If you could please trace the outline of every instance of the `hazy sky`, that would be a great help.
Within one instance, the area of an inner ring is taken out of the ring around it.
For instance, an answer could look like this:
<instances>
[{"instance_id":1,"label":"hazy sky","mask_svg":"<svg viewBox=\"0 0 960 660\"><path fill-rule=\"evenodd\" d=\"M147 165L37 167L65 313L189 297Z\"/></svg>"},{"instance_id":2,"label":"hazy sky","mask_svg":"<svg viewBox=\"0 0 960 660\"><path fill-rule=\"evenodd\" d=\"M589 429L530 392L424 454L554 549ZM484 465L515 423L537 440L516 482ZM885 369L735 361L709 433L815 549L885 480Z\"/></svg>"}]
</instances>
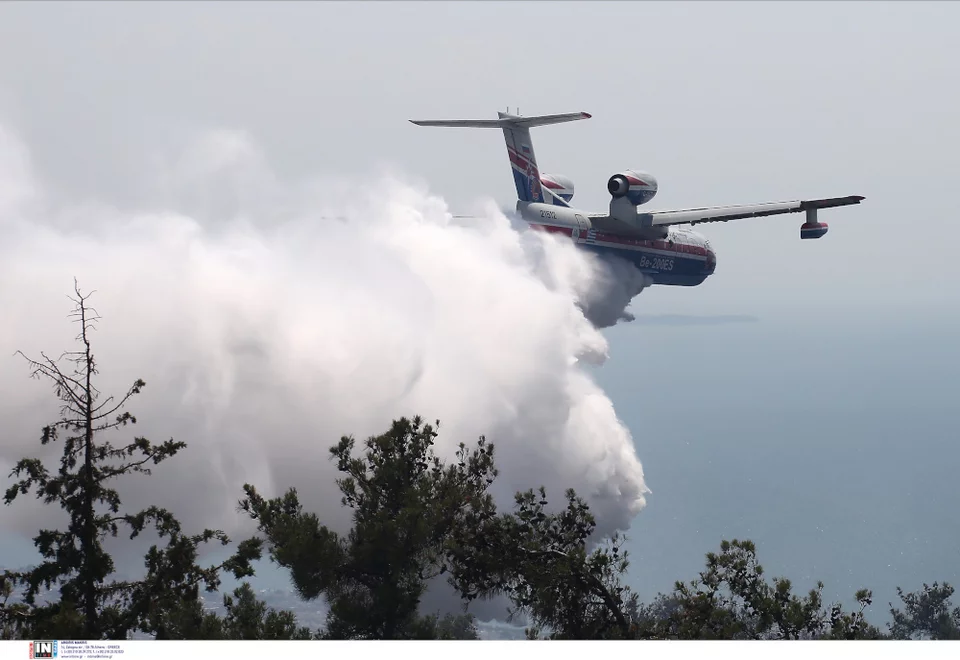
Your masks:
<instances>
[{"instance_id":1,"label":"hazy sky","mask_svg":"<svg viewBox=\"0 0 960 660\"><path fill-rule=\"evenodd\" d=\"M880 617L897 584L912 589L932 580L958 581L960 494L953 481L960 458L951 410L960 367L954 343L960 324L954 255L960 236L955 181L960 168L960 94L956 89L957 3L331 3L46 3L0 6L0 126L24 145L48 196L75 209L105 204L118 211L168 208L216 217L199 170L212 167L195 145L199 136L222 130L218 149L246 153L248 138L279 182L318 176L374 186L385 169L422 182L456 212L468 212L486 198L511 208L515 196L499 132L419 128L410 118L485 118L509 106L527 115L587 110L589 121L539 129L533 134L542 170L570 176L578 187L574 202L594 211L607 208L606 178L630 166L654 172L662 188L650 207L666 208L860 194L866 203L822 214L831 232L820 241L799 241L799 215L701 226L719 254L717 272L697 289L654 287L633 301L637 321L606 330L609 360L591 371L631 433L650 493L629 531L636 556L631 578L646 597L694 574L723 537L747 536L756 540L770 572L828 583L828 591L847 597L862 585L875 588ZM656 323L659 314L751 316L757 320L730 324ZM260 170L253 166L232 182L237 207ZM9 151L0 194L13 189ZM64 231L84 231L68 222L78 214L58 216Z\"/></svg>"}]
</instances>

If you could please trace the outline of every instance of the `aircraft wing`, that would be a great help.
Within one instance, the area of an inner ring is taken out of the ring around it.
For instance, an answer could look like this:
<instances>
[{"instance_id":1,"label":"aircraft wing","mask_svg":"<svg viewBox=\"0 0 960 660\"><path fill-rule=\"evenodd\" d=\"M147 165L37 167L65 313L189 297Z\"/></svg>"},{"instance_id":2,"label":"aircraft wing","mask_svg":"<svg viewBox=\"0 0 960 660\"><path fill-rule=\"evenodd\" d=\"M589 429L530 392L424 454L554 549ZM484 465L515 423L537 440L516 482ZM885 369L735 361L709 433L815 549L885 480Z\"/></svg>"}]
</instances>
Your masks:
<instances>
[{"instance_id":1,"label":"aircraft wing","mask_svg":"<svg viewBox=\"0 0 960 660\"><path fill-rule=\"evenodd\" d=\"M719 222L754 217L803 212L812 210L859 204L865 197L855 195L845 197L738 205L708 207L644 213L638 213L638 219L644 226L659 226L688 224L693 225L709 222Z\"/></svg>"}]
</instances>

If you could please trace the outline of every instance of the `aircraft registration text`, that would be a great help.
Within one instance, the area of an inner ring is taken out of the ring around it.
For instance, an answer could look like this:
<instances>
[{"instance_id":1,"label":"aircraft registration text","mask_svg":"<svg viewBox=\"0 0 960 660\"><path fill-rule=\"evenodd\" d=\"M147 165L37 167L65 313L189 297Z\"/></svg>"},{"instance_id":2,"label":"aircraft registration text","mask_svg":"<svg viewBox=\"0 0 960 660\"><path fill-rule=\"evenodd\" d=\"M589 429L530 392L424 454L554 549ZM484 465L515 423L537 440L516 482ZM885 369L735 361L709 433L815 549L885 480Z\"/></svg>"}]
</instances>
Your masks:
<instances>
[{"instance_id":1,"label":"aircraft registration text","mask_svg":"<svg viewBox=\"0 0 960 660\"><path fill-rule=\"evenodd\" d=\"M645 268L650 268L667 271L673 270L674 260L670 258L663 258L657 257L649 258L645 256L641 256L639 260L640 267Z\"/></svg>"}]
</instances>

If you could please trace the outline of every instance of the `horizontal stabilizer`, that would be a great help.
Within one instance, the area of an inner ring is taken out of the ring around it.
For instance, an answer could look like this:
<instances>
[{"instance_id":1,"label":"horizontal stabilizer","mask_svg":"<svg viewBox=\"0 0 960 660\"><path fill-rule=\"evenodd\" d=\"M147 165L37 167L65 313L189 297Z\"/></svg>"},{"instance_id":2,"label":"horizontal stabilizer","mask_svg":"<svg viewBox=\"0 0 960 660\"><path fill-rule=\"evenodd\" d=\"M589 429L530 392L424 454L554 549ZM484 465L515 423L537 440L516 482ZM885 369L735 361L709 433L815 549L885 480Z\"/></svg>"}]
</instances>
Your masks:
<instances>
[{"instance_id":1,"label":"horizontal stabilizer","mask_svg":"<svg viewBox=\"0 0 960 660\"><path fill-rule=\"evenodd\" d=\"M590 118L590 114L583 112L524 117L498 111L498 119L454 120L410 120L413 124L421 126L475 128L498 128L502 130L508 153L512 177L516 187L518 201L533 203L547 203L565 207L569 206L566 200L554 193L541 183L541 176L534 152L530 131L532 127L568 122Z\"/></svg>"},{"instance_id":2,"label":"horizontal stabilizer","mask_svg":"<svg viewBox=\"0 0 960 660\"><path fill-rule=\"evenodd\" d=\"M584 112L524 117L499 112L499 119L479 120L410 120L413 124L421 126L478 128L513 128L522 127L527 128L537 126L549 125L591 118L591 114Z\"/></svg>"}]
</instances>

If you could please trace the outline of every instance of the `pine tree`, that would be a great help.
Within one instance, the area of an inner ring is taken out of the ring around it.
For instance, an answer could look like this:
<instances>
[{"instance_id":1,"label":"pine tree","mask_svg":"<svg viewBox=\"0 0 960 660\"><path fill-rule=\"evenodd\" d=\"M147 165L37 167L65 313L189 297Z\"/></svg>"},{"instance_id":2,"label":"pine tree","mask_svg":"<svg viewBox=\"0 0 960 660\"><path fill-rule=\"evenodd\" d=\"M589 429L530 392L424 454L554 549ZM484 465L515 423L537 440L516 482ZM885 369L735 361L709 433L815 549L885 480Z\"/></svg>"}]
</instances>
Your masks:
<instances>
[{"instance_id":1,"label":"pine tree","mask_svg":"<svg viewBox=\"0 0 960 660\"><path fill-rule=\"evenodd\" d=\"M225 569L239 578L253 573L251 562L260 557L261 545L257 539L240 543L235 554L223 563L203 569L196 562L200 545L215 540L225 545L230 541L222 531L205 530L198 535L185 535L173 514L155 505L137 513L122 513L119 493L108 484L122 476L136 474L150 475L152 467L174 456L187 446L172 439L156 445L142 436L118 447L104 437L111 432L137 423L136 417L124 410L129 400L143 390L145 381L137 379L119 402L110 397L103 399L94 382L98 372L90 338L99 317L75 282L74 317L79 325L78 349L55 360L42 353L39 361L18 353L29 362L32 377L49 380L62 404L60 420L43 428L41 445L62 441L63 449L58 471L52 473L38 458L24 458L17 463L10 475L18 480L5 492L5 505L32 491L47 505L57 504L68 514L70 522L65 531L42 529L33 541L44 561L27 571L7 571L3 577L3 589L24 588L24 604L4 604L0 610L3 627L10 635L122 639L135 629L161 637L169 636L169 615L185 601L197 600L201 582L210 591L217 589L221 572ZM107 581L114 572L114 561L102 543L108 535L116 538L122 526L128 528L131 540L151 526L167 543L166 548L151 547L146 557L147 575L139 581ZM38 606L37 595L58 585L60 600ZM61 366L63 360L73 364L72 370Z\"/></svg>"},{"instance_id":2,"label":"pine tree","mask_svg":"<svg viewBox=\"0 0 960 660\"><path fill-rule=\"evenodd\" d=\"M294 487L283 496L267 500L251 485L246 485L241 508L255 520L268 539L271 559L289 570L298 594L307 601L324 596L331 606L324 635L329 639L412 639L437 634L451 635L459 629L450 622L441 630L438 620L422 617L418 610L427 582L447 571L451 533L470 514L480 519L494 508L488 488L496 476L492 447L481 436L473 452L461 443L456 460L447 465L434 454L435 427L418 418L395 420L387 433L366 439L363 455L355 456L355 440L347 435L329 451L343 477L336 480L342 494L341 503L352 510L353 525L347 534L339 534L325 526L317 515L304 510Z\"/></svg>"}]
</instances>

